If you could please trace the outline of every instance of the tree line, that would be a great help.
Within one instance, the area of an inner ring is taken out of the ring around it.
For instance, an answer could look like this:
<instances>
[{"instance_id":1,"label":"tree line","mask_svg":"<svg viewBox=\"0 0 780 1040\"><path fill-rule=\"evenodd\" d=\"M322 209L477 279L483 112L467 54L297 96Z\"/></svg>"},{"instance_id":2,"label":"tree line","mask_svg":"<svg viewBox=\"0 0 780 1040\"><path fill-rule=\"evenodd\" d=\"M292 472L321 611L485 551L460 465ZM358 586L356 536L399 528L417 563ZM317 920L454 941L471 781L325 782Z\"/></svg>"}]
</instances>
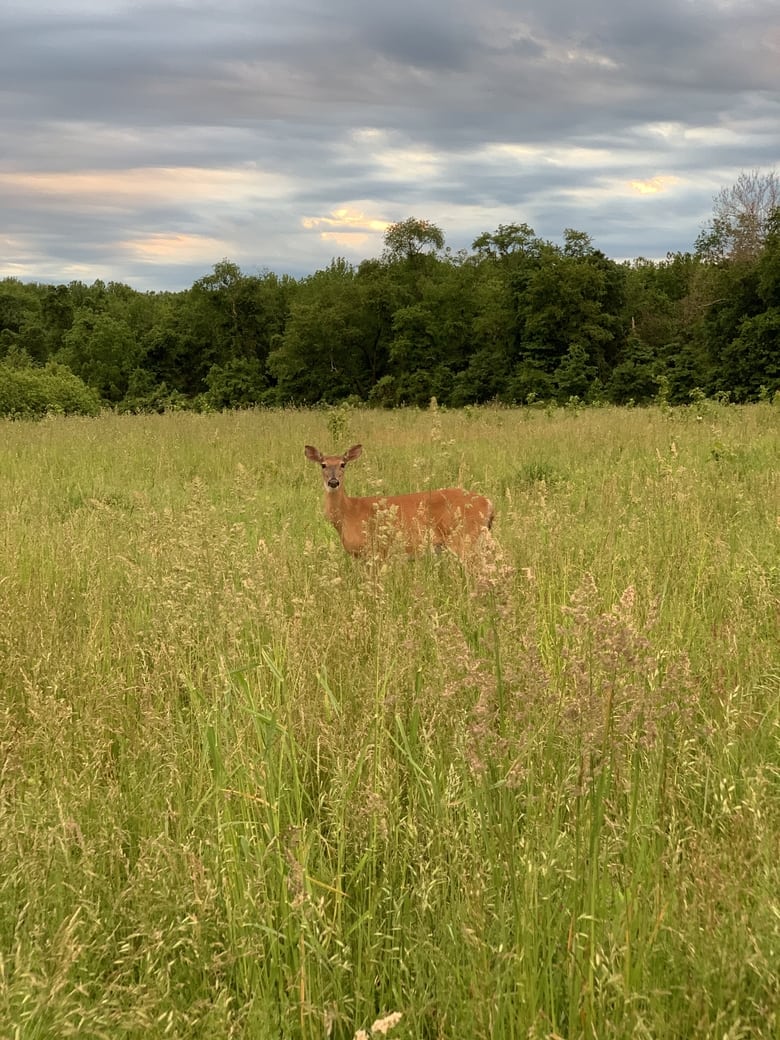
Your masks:
<instances>
[{"instance_id":1,"label":"tree line","mask_svg":"<svg viewBox=\"0 0 780 1040\"><path fill-rule=\"evenodd\" d=\"M657 399L683 404L696 394L722 395L741 403L780 392L780 196L777 175L754 172L716 196L712 220L690 252L671 253L662 261L614 262L596 248L587 232L566 229L559 244L541 238L525 223L503 225L476 238L470 251L452 252L436 224L413 217L387 228L382 255L354 265L340 258L301 280L268 272L248 275L227 259L182 292L140 292L116 282L45 284L0 280L0 414L35 414L51 408L88 413L106 406L129 411L352 402L384 407L425 405L435 396L440 404L567 402L645 403Z\"/></svg>"}]
</instances>

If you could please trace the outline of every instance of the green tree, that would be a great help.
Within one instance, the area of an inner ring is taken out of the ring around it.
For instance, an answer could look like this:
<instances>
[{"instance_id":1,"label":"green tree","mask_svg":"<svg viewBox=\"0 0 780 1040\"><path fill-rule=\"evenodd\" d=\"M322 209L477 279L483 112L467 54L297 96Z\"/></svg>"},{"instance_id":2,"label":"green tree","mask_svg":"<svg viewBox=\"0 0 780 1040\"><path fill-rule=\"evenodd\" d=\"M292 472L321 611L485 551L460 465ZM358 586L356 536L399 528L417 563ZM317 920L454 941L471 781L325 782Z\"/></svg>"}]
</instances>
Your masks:
<instances>
[{"instance_id":1,"label":"green tree","mask_svg":"<svg viewBox=\"0 0 780 1040\"><path fill-rule=\"evenodd\" d=\"M25 284L13 278L0 279L0 358L12 348L23 350L32 358L40 362L44 361L48 355L46 331L42 307L42 290L38 285Z\"/></svg>"},{"instance_id":2,"label":"green tree","mask_svg":"<svg viewBox=\"0 0 780 1040\"><path fill-rule=\"evenodd\" d=\"M765 245L758 263L758 295L766 308L780 306L780 206L773 213L768 223Z\"/></svg>"},{"instance_id":3,"label":"green tree","mask_svg":"<svg viewBox=\"0 0 780 1040\"><path fill-rule=\"evenodd\" d=\"M193 284L184 307L185 331L184 342L180 335L176 337L179 349L183 348L188 357L194 381L202 386L213 365L223 366L234 358L255 359L263 368L271 351L276 347L285 327L290 302L295 292L295 281L268 273L258 276L245 276L236 264L224 259L214 267L213 272Z\"/></svg>"},{"instance_id":4,"label":"green tree","mask_svg":"<svg viewBox=\"0 0 780 1040\"><path fill-rule=\"evenodd\" d=\"M508 380L516 353L516 313L510 281L505 270L500 270L496 264L484 262L473 268L473 284L470 328L468 332L470 349L454 380L452 404L460 406L470 403L479 403L502 397L506 393Z\"/></svg>"},{"instance_id":5,"label":"green tree","mask_svg":"<svg viewBox=\"0 0 780 1040\"><path fill-rule=\"evenodd\" d=\"M574 397L584 400L587 396L598 375L598 370L591 357L584 343L575 341L570 344L567 352L558 365L553 375L559 401L565 402Z\"/></svg>"},{"instance_id":6,"label":"green tree","mask_svg":"<svg viewBox=\"0 0 780 1040\"><path fill-rule=\"evenodd\" d=\"M404 261L413 263L424 254L434 256L444 248L444 234L438 226L428 221L410 217L403 221L391 225L384 234L385 258L390 262Z\"/></svg>"},{"instance_id":7,"label":"green tree","mask_svg":"<svg viewBox=\"0 0 780 1040\"><path fill-rule=\"evenodd\" d=\"M703 262L689 253L667 254L666 260L656 262L640 258L621 267L624 273L624 312L623 323L633 337L638 340L656 357L662 357L677 334L682 317L681 302L685 300L692 290L693 279L701 269ZM619 360L625 359L621 353Z\"/></svg>"},{"instance_id":8,"label":"green tree","mask_svg":"<svg viewBox=\"0 0 780 1040\"><path fill-rule=\"evenodd\" d=\"M514 399L518 393L517 385L510 392L509 386L513 371L521 356L524 329L522 300L535 271L539 268L544 245L526 223L501 225L493 232L480 235L473 243L474 254L470 266L473 271L472 314L468 360L455 379L452 403L463 404L501 398ZM529 392L523 382L522 399Z\"/></svg>"},{"instance_id":9,"label":"green tree","mask_svg":"<svg viewBox=\"0 0 780 1040\"><path fill-rule=\"evenodd\" d=\"M615 404L626 404L630 402L643 405L654 399L659 392L659 380L662 369L661 362L657 357L636 334L631 334L628 338L620 361L612 371L607 390L607 398Z\"/></svg>"},{"instance_id":10,"label":"green tree","mask_svg":"<svg viewBox=\"0 0 780 1040\"><path fill-rule=\"evenodd\" d=\"M465 263L459 257L433 260L426 274L418 281L414 298L408 299L399 291L392 319L392 338L389 348L389 371L395 378L399 404L427 405L432 395L443 404L449 404L460 372L465 368L474 349L473 336L477 274L473 264Z\"/></svg>"},{"instance_id":11,"label":"green tree","mask_svg":"<svg viewBox=\"0 0 780 1040\"><path fill-rule=\"evenodd\" d=\"M124 320L115 318L105 313L96 314L92 311L82 311L77 315L72 327L64 337L64 346L57 357L88 385L96 390L104 400L114 403L121 401L128 388L129 374L140 365L142 351L134 332Z\"/></svg>"},{"instance_id":12,"label":"green tree","mask_svg":"<svg viewBox=\"0 0 780 1040\"><path fill-rule=\"evenodd\" d=\"M720 382L734 400L740 402L757 400L763 390L773 394L780 389L780 307L773 307L756 316L747 318L741 324L738 335L722 351Z\"/></svg>"},{"instance_id":13,"label":"green tree","mask_svg":"<svg viewBox=\"0 0 780 1040\"><path fill-rule=\"evenodd\" d=\"M221 365L213 365L206 378L207 390L205 397L209 405L217 409L246 407L260 403L266 393L268 386L265 368L257 358L233 357Z\"/></svg>"},{"instance_id":14,"label":"green tree","mask_svg":"<svg viewBox=\"0 0 780 1040\"><path fill-rule=\"evenodd\" d=\"M736 298L742 305L743 315L739 320L732 310L731 318L738 321L736 333L721 349L719 359L719 388L728 390L736 401L756 400L763 389L772 393L780 388L780 209L776 209L768 221L764 247L756 264L744 273L738 283L742 294Z\"/></svg>"},{"instance_id":15,"label":"green tree","mask_svg":"<svg viewBox=\"0 0 780 1040\"><path fill-rule=\"evenodd\" d=\"M375 315L363 306L364 296L355 269L343 259L337 259L326 269L301 282L291 307L284 333L268 360L268 370L276 382L275 397L278 402L315 403L319 401L335 402L351 395L366 398L371 388L372 361L369 353L377 341L373 325Z\"/></svg>"},{"instance_id":16,"label":"green tree","mask_svg":"<svg viewBox=\"0 0 780 1040\"><path fill-rule=\"evenodd\" d=\"M474 250L479 261L489 260L510 264L514 258L538 257L541 244L534 231L527 223L515 224L499 225L495 232L486 232L476 238L472 244Z\"/></svg>"},{"instance_id":17,"label":"green tree","mask_svg":"<svg viewBox=\"0 0 780 1040\"><path fill-rule=\"evenodd\" d=\"M521 324L519 332L521 360L532 361L551 376L567 356L573 343L584 349L589 364L602 381L606 381L622 346L625 272L621 267L590 246L588 237L567 229L564 249L548 243L541 248L538 262L527 274L525 284L518 298L518 318Z\"/></svg>"},{"instance_id":18,"label":"green tree","mask_svg":"<svg viewBox=\"0 0 780 1040\"><path fill-rule=\"evenodd\" d=\"M540 362L528 359L516 363L507 384L506 397L508 401L515 403L531 403L535 401L551 401L556 395L556 389L552 374L548 373Z\"/></svg>"},{"instance_id":19,"label":"green tree","mask_svg":"<svg viewBox=\"0 0 780 1040\"><path fill-rule=\"evenodd\" d=\"M41 300L42 312L42 321L46 330L47 344L47 357L55 354L63 345L65 335L73 324L74 306L69 286L60 284L44 286Z\"/></svg>"},{"instance_id":20,"label":"green tree","mask_svg":"<svg viewBox=\"0 0 780 1040\"><path fill-rule=\"evenodd\" d=\"M100 410L100 402L97 394L67 368L51 361L44 367L27 364L0 362L0 416L16 418L39 418L48 413L65 414L97 415Z\"/></svg>"},{"instance_id":21,"label":"green tree","mask_svg":"<svg viewBox=\"0 0 780 1040\"><path fill-rule=\"evenodd\" d=\"M732 343L739 335L744 322L761 314L766 309L759 293L759 278L757 266L753 263L737 262L729 262L719 265L708 265L705 282L709 298L703 307L697 332L706 352L708 363L709 378L702 388L707 392L730 392L735 389L733 381L744 382L744 371L740 365L738 376L733 364L734 355Z\"/></svg>"}]
</instances>

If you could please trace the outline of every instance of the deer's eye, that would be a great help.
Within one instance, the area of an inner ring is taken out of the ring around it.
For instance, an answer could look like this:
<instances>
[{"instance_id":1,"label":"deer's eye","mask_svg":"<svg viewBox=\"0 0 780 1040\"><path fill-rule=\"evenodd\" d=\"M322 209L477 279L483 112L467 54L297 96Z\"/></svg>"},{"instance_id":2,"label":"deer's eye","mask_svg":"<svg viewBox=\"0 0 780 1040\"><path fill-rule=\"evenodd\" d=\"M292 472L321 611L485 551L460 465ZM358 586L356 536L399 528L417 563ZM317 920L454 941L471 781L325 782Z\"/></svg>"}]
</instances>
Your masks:
<instances>
[{"instance_id":1,"label":"deer's eye","mask_svg":"<svg viewBox=\"0 0 780 1040\"><path fill-rule=\"evenodd\" d=\"M343 469L345 468L345 463L343 462L340 463L340 468Z\"/></svg>"}]
</instances>

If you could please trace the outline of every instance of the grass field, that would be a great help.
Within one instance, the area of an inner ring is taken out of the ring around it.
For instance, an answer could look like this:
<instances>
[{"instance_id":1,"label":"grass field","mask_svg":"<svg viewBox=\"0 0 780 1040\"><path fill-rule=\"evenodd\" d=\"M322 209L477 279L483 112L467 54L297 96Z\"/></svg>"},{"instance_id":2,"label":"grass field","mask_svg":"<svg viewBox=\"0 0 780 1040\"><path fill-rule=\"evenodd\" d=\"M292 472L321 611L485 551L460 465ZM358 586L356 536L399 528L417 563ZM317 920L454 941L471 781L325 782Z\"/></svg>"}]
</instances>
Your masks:
<instances>
[{"instance_id":1,"label":"grass field","mask_svg":"<svg viewBox=\"0 0 780 1040\"><path fill-rule=\"evenodd\" d=\"M0 1037L5 1038L441 1038L780 1038L780 413L776 405L737 407L702 402L682 410L303 411L53 420L0 424ZM359 562L347 556L323 517L320 474L303 456L304 442L329 451L360 441L365 453L348 471L348 492L369 494L459 484L488 494L497 506L496 550L477 553L465 567L449 556Z\"/></svg>"}]
</instances>

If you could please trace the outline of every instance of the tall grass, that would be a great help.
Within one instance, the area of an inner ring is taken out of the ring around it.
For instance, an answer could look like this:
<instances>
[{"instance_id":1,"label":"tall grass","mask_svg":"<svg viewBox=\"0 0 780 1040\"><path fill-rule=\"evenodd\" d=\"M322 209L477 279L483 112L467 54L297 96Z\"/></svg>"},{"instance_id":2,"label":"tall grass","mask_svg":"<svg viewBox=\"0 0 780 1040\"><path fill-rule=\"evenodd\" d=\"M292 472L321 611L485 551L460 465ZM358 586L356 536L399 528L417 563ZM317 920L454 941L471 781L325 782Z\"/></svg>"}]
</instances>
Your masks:
<instances>
[{"instance_id":1,"label":"tall grass","mask_svg":"<svg viewBox=\"0 0 780 1040\"><path fill-rule=\"evenodd\" d=\"M316 411L53 420L0 426L0 1036L12 1038L248 1037L599 1038L767 1038L780 1036L780 415L768 404L740 408L701 403L693 410L400 412ZM449 556L360 562L347 557L322 515L319 476L303 457L304 442L339 451L359 440L366 450L347 475L350 493L396 492L458 483L489 494L497 506L496 547L463 565Z\"/></svg>"}]
</instances>

